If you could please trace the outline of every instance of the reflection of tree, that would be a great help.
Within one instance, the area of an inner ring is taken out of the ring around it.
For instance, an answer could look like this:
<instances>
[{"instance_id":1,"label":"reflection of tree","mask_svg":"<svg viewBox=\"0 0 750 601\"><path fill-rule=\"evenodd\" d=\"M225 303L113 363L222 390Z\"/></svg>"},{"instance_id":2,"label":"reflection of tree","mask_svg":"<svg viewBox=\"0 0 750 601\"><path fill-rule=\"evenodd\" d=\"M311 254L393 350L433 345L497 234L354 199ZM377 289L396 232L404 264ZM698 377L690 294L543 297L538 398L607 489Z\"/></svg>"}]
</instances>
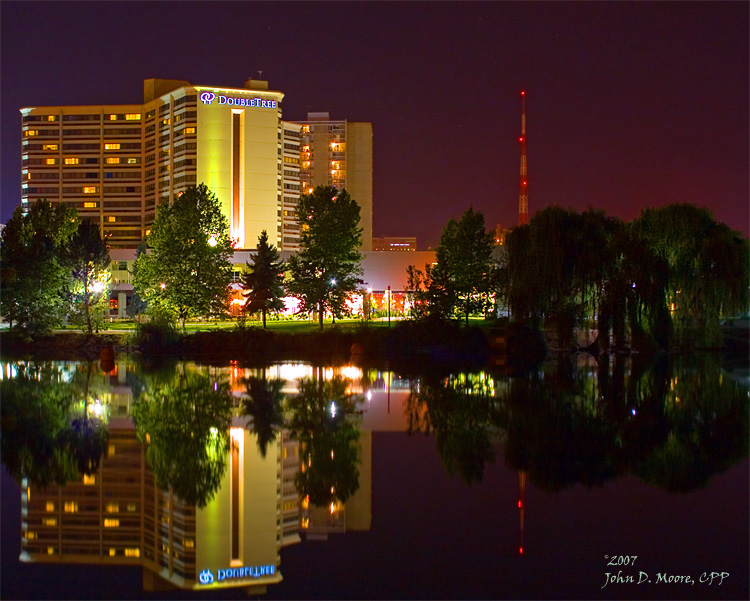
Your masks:
<instances>
[{"instance_id":1,"label":"reflection of tree","mask_svg":"<svg viewBox=\"0 0 750 601\"><path fill-rule=\"evenodd\" d=\"M485 462L494 463L495 454L494 443L497 438L497 429L492 419L495 404L492 391L482 384L489 381L480 376L463 374L442 378L437 374L429 374L420 380L419 387L412 387L407 403L408 430L435 434L437 448L444 466L449 473L458 473L467 484L482 480Z\"/></svg>"},{"instance_id":2,"label":"reflection of tree","mask_svg":"<svg viewBox=\"0 0 750 601\"><path fill-rule=\"evenodd\" d=\"M0 406L2 418L2 460L9 472L17 482L26 477L30 484L42 488L75 479L77 475L74 459L62 441L67 421L67 409L70 404L70 386L61 379L60 370L48 364L33 366L18 364L16 378L2 380L0 387L2 402Z\"/></svg>"},{"instance_id":3,"label":"reflection of tree","mask_svg":"<svg viewBox=\"0 0 750 601\"><path fill-rule=\"evenodd\" d=\"M353 420L359 395L346 394L346 381L338 376L329 381L318 379L304 378L299 382L298 395L289 398L287 404L293 415L289 427L291 436L299 440L301 453L300 470L294 479L301 496L309 496L310 503L317 506L325 506L335 501L344 502L359 488L359 473L360 451L358 443L361 432Z\"/></svg>"},{"instance_id":4,"label":"reflection of tree","mask_svg":"<svg viewBox=\"0 0 750 601\"><path fill-rule=\"evenodd\" d=\"M176 494L187 503L193 503L202 508L212 499L218 489L227 464L232 401L231 391L227 381L215 381L203 374L186 370L170 382L157 382L145 390L133 410L138 438L147 444L146 456L160 488L165 489L171 486Z\"/></svg>"},{"instance_id":5,"label":"reflection of tree","mask_svg":"<svg viewBox=\"0 0 750 601\"><path fill-rule=\"evenodd\" d=\"M284 424L284 419L282 407L284 396L281 391L285 381L277 378L267 380L260 378L250 377L245 381L248 398L243 401L244 412L252 418L252 430L256 435L258 439L257 443L262 457L265 457L268 445L275 441L279 430Z\"/></svg>"}]
</instances>

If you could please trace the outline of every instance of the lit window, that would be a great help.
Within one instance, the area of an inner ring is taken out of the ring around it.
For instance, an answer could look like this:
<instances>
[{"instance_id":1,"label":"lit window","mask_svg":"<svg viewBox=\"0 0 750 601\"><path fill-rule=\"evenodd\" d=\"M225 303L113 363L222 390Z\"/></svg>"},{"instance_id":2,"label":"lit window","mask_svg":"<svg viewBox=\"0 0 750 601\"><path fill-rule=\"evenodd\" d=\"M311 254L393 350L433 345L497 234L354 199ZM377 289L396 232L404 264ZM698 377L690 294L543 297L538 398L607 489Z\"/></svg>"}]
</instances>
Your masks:
<instances>
[{"instance_id":1,"label":"lit window","mask_svg":"<svg viewBox=\"0 0 750 601\"><path fill-rule=\"evenodd\" d=\"M140 556L140 552L139 548L126 548L125 551L125 556L128 557L138 557Z\"/></svg>"},{"instance_id":2,"label":"lit window","mask_svg":"<svg viewBox=\"0 0 750 601\"><path fill-rule=\"evenodd\" d=\"M26 531L25 538L28 540L36 540L37 537L36 532L30 531L28 531L27 533Z\"/></svg>"},{"instance_id":3,"label":"lit window","mask_svg":"<svg viewBox=\"0 0 750 601\"><path fill-rule=\"evenodd\" d=\"M104 520L104 527L109 528L115 527L119 527L120 524L119 519L111 519L109 518Z\"/></svg>"},{"instance_id":4,"label":"lit window","mask_svg":"<svg viewBox=\"0 0 750 601\"><path fill-rule=\"evenodd\" d=\"M55 509L54 502L48 501L46 504L46 511L49 512L53 512Z\"/></svg>"},{"instance_id":5,"label":"lit window","mask_svg":"<svg viewBox=\"0 0 750 601\"><path fill-rule=\"evenodd\" d=\"M74 164L79 164L79 159L76 157L67 157L64 159L64 163L69 165Z\"/></svg>"},{"instance_id":6,"label":"lit window","mask_svg":"<svg viewBox=\"0 0 750 601\"><path fill-rule=\"evenodd\" d=\"M127 159L127 163L130 164L137 164L139 160L138 158L132 158L132 157Z\"/></svg>"},{"instance_id":7,"label":"lit window","mask_svg":"<svg viewBox=\"0 0 750 601\"><path fill-rule=\"evenodd\" d=\"M77 501L66 501L64 504L64 511L67 512L71 513L79 511L78 510L78 505Z\"/></svg>"},{"instance_id":8,"label":"lit window","mask_svg":"<svg viewBox=\"0 0 750 601\"><path fill-rule=\"evenodd\" d=\"M129 512L135 512L137 507L135 503L130 503L129 505L128 503L127 510Z\"/></svg>"},{"instance_id":9,"label":"lit window","mask_svg":"<svg viewBox=\"0 0 750 601\"><path fill-rule=\"evenodd\" d=\"M33 137L38 135L38 130L26 130L28 131L24 132L25 136L28 137Z\"/></svg>"},{"instance_id":10,"label":"lit window","mask_svg":"<svg viewBox=\"0 0 750 601\"><path fill-rule=\"evenodd\" d=\"M58 144L44 144L43 146L43 150L58 150Z\"/></svg>"},{"instance_id":11,"label":"lit window","mask_svg":"<svg viewBox=\"0 0 750 601\"><path fill-rule=\"evenodd\" d=\"M115 150L120 149L120 143L105 143L105 150Z\"/></svg>"},{"instance_id":12,"label":"lit window","mask_svg":"<svg viewBox=\"0 0 750 601\"><path fill-rule=\"evenodd\" d=\"M184 133L187 134L195 134L196 132L196 128L194 127L188 127L184 128Z\"/></svg>"},{"instance_id":13,"label":"lit window","mask_svg":"<svg viewBox=\"0 0 750 601\"><path fill-rule=\"evenodd\" d=\"M47 121L49 122L53 122L56 120L56 116L54 115L48 115L47 117Z\"/></svg>"},{"instance_id":14,"label":"lit window","mask_svg":"<svg viewBox=\"0 0 750 601\"><path fill-rule=\"evenodd\" d=\"M86 194L93 194L98 192L96 191L98 191L96 186L85 186L87 187L83 187L83 193Z\"/></svg>"},{"instance_id":15,"label":"lit window","mask_svg":"<svg viewBox=\"0 0 750 601\"><path fill-rule=\"evenodd\" d=\"M108 222L114 222L116 221L116 217L114 216L108 216Z\"/></svg>"},{"instance_id":16,"label":"lit window","mask_svg":"<svg viewBox=\"0 0 750 601\"><path fill-rule=\"evenodd\" d=\"M109 164L119 164L120 160L119 157L107 157L106 159L106 163Z\"/></svg>"},{"instance_id":17,"label":"lit window","mask_svg":"<svg viewBox=\"0 0 750 601\"><path fill-rule=\"evenodd\" d=\"M130 121L136 120L140 120L141 118L141 114L126 114L125 118L127 119L125 120L132 120Z\"/></svg>"},{"instance_id":18,"label":"lit window","mask_svg":"<svg viewBox=\"0 0 750 601\"><path fill-rule=\"evenodd\" d=\"M55 552L54 547L50 546L47 549L48 555L54 555Z\"/></svg>"},{"instance_id":19,"label":"lit window","mask_svg":"<svg viewBox=\"0 0 750 601\"><path fill-rule=\"evenodd\" d=\"M43 525L48 526L56 526L57 524L57 519L54 517L50 517L52 518L47 518L43 519Z\"/></svg>"},{"instance_id":20,"label":"lit window","mask_svg":"<svg viewBox=\"0 0 750 601\"><path fill-rule=\"evenodd\" d=\"M92 485L96 484L96 476L94 475L84 475L83 478L83 484L86 485Z\"/></svg>"},{"instance_id":21,"label":"lit window","mask_svg":"<svg viewBox=\"0 0 750 601\"><path fill-rule=\"evenodd\" d=\"M96 202L84 202L84 208L97 208L98 203Z\"/></svg>"},{"instance_id":22,"label":"lit window","mask_svg":"<svg viewBox=\"0 0 750 601\"><path fill-rule=\"evenodd\" d=\"M164 125L169 125L170 123L170 118L165 118L167 119L162 120L161 124Z\"/></svg>"},{"instance_id":23,"label":"lit window","mask_svg":"<svg viewBox=\"0 0 750 601\"><path fill-rule=\"evenodd\" d=\"M116 114L110 114L109 117L109 119L113 121L118 119Z\"/></svg>"},{"instance_id":24,"label":"lit window","mask_svg":"<svg viewBox=\"0 0 750 601\"><path fill-rule=\"evenodd\" d=\"M109 555L110 557L114 557L116 554L116 550L114 548L110 548L109 551Z\"/></svg>"},{"instance_id":25,"label":"lit window","mask_svg":"<svg viewBox=\"0 0 750 601\"><path fill-rule=\"evenodd\" d=\"M53 165L57 164L57 159L55 158L50 158L46 159L46 164L49 165Z\"/></svg>"},{"instance_id":26,"label":"lit window","mask_svg":"<svg viewBox=\"0 0 750 601\"><path fill-rule=\"evenodd\" d=\"M114 456L115 452L115 446L114 444L110 444L108 448L108 455L109 457Z\"/></svg>"}]
</instances>

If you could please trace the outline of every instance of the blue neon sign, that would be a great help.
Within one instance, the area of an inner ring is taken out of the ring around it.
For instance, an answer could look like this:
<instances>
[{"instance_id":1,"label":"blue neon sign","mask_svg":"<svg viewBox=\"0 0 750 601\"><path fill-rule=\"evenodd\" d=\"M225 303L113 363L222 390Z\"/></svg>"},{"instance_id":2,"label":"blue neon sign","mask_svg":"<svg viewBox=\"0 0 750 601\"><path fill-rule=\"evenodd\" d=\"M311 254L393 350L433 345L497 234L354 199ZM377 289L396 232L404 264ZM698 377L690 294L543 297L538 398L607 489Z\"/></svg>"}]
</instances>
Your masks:
<instances>
[{"instance_id":1,"label":"blue neon sign","mask_svg":"<svg viewBox=\"0 0 750 601\"><path fill-rule=\"evenodd\" d=\"M277 102L274 100L268 100L257 98L234 97L222 95L217 95L212 92L204 92L199 96L204 105L211 105L216 99L218 105L237 106L242 106L260 108L277 108Z\"/></svg>"},{"instance_id":2,"label":"blue neon sign","mask_svg":"<svg viewBox=\"0 0 750 601\"><path fill-rule=\"evenodd\" d=\"M275 565L269 564L260 566L246 566L233 568L221 569L217 570L216 578L211 571L206 569L200 572L198 580L202 584L206 585L218 582L237 579L256 578L266 575L271 575L275 574Z\"/></svg>"}]
</instances>

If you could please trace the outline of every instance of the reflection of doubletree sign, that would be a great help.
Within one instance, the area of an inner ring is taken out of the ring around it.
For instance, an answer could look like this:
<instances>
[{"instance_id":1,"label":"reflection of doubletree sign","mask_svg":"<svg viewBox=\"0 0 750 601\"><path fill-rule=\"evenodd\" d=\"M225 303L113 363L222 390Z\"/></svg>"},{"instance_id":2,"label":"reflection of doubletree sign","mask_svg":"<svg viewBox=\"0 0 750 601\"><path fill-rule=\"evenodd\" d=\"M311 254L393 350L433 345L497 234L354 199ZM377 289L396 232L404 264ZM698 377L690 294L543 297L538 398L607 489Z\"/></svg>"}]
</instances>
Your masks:
<instances>
[{"instance_id":1,"label":"reflection of doubletree sign","mask_svg":"<svg viewBox=\"0 0 750 601\"><path fill-rule=\"evenodd\" d=\"M219 582L227 580L247 578L258 578L265 575L271 575L275 574L275 565L270 564L259 566L246 566L234 568L222 569L217 570L217 579ZM200 572L198 581L202 584L212 584L215 579L211 571L206 569Z\"/></svg>"}]
</instances>

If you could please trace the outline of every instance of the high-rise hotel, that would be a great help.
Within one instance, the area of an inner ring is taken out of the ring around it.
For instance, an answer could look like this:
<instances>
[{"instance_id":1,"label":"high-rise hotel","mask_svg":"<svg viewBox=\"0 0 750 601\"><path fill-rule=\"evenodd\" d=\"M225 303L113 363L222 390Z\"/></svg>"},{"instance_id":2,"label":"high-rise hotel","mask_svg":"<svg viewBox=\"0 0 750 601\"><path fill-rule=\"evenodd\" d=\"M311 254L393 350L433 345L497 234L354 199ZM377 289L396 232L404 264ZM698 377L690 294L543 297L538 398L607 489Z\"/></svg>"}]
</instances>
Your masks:
<instances>
[{"instance_id":1,"label":"high-rise hotel","mask_svg":"<svg viewBox=\"0 0 750 601\"><path fill-rule=\"evenodd\" d=\"M269 241L282 250L297 250L300 235L293 215L303 185L324 183L347 189L362 209L363 250L370 250L372 214L372 132L370 124L348 124L344 123L344 134L316 154L316 161L325 159L325 178L321 180L322 163L314 168L315 178L300 179L301 136L310 134L308 122L282 122L281 105L284 93L269 90L267 81L249 79L242 88L224 88L192 85L182 80L149 79L144 82L143 105L29 107L22 109L22 206L26 208L41 198L76 207L81 217L96 220L112 248L133 248L144 240L154 219L156 207L192 185L204 183L218 196L238 249L254 248L262 229L268 231ZM350 177L342 177L341 166L349 164Z\"/></svg>"}]
</instances>

